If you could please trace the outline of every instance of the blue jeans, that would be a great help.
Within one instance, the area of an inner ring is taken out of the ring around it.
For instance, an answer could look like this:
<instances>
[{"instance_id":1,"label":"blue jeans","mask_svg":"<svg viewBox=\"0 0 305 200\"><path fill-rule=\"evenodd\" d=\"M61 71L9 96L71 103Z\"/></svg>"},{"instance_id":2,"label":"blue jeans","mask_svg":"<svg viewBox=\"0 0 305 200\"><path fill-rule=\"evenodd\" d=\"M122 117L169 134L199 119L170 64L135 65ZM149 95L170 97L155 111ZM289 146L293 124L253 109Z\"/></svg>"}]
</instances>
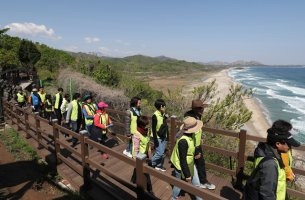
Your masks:
<instances>
[{"instance_id":1,"label":"blue jeans","mask_svg":"<svg viewBox=\"0 0 305 200\"><path fill-rule=\"evenodd\" d=\"M152 166L163 167L164 159L165 155L164 155L167 144L167 142L164 138L164 140L161 140L159 137L158 140L159 145L155 150L155 152L152 158Z\"/></svg>"},{"instance_id":2,"label":"blue jeans","mask_svg":"<svg viewBox=\"0 0 305 200\"><path fill-rule=\"evenodd\" d=\"M197 168L194 165L194 176L192 178L192 185L196 186L200 185L199 179L198 176ZM177 200L179 196L181 190L182 189L176 186L173 187L172 196L172 200ZM181 179L181 173L175 169L175 177L179 179ZM194 195L190 195L191 197L191 199L202 200L202 198L200 197L194 197ZM197 177L196 179L196 175L197 173Z\"/></svg>"},{"instance_id":3,"label":"blue jeans","mask_svg":"<svg viewBox=\"0 0 305 200\"><path fill-rule=\"evenodd\" d=\"M79 133L80 127L80 122L76 121L72 121L71 119L71 130L77 133ZM72 143L75 143L79 140L77 138L73 137L72 138Z\"/></svg>"}]
</instances>

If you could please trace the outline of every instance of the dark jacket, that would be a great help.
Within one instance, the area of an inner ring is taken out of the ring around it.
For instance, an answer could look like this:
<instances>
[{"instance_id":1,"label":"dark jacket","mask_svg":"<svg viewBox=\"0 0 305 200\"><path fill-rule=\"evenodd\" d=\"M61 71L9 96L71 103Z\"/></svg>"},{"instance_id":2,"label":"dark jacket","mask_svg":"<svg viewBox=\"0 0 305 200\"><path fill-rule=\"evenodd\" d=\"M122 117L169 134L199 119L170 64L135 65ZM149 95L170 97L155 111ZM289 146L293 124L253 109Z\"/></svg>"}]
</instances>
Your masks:
<instances>
[{"instance_id":1,"label":"dark jacket","mask_svg":"<svg viewBox=\"0 0 305 200\"><path fill-rule=\"evenodd\" d=\"M269 159L265 159L258 164L255 175L253 178L250 177L245 188L244 197L245 200L253 200L253 195L251 194L251 190L255 190L258 194L258 200L276 200L276 195L278 179L278 165L274 159L277 159L280 167L284 169L284 165L280 156L276 149L272 147L266 143L259 143L255 150L254 155L255 159L261 157L265 157ZM256 187L250 186L250 182L255 183Z\"/></svg>"}]
</instances>

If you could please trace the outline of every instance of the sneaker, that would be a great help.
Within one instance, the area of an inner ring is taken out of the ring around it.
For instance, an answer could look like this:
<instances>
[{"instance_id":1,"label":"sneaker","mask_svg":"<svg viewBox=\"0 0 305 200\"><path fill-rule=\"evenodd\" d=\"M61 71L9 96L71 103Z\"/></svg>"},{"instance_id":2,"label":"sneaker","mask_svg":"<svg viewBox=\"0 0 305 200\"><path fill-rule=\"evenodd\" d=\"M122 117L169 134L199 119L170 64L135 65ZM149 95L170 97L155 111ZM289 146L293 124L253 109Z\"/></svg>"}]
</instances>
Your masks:
<instances>
[{"instance_id":1,"label":"sneaker","mask_svg":"<svg viewBox=\"0 0 305 200\"><path fill-rule=\"evenodd\" d=\"M166 168L162 167L157 167L156 165L155 169L160 171L165 172L166 170Z\"/></svg>"},{"instance_id":2,"label":"sneaker","mask_svg":"<svg viewBox=\"0 0 305 200\"><path fill-rule=\"evenodd\" d=\"M205 189L213 190L217 187L215 185L208 182L204 184L200 184L200 186L198 187Z\"/></svg>"},{"instance_id":3,"label":"sneaker","mask_svg":"<svg viewBox=\"0 0 305 200\"><path fill-rule=\"evenodd\" d=\"M132 156L130 152L127 152L126 148L123 152L123 154L130 158L132 158Z\"/></svg>"}]
</instances>

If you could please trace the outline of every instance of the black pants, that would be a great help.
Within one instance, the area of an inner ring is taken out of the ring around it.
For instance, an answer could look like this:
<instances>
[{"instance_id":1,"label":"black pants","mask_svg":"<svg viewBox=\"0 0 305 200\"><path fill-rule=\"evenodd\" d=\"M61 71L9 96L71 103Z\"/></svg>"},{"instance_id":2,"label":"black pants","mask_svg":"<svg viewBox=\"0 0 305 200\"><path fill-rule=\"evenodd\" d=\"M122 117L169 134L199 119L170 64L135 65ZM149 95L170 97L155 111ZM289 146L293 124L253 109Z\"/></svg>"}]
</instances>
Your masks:
<instances>
[{"instance_id":1,"label":"black pants","mask_svg":"<svg viewBox=\"0 0 305 200\"><path fill-rule=\"evenodd\" d=\"M148 173L144 173L145 176L147 180L147 190L148 192L152 192L152 185L151 181L150 176ZM131 182L134 183L136 183L136 170L134 167L133 173L131 178Z\"/></svg>"},{"instance_id":2,"label":"black pants","mask_svg":"<svg viewBox=\"0 0 305 200\"><path fill-rule=\"evenodd\" d=\"M54 109L56 116L56 117L58 120L58 124L61 125L62 118L62 114L60 109Z\"/></svg>"},{"instance_id":3,"label":"black pants","mask_svg":"<svg viewBox=\"0 0 305 200\"><path fill-rule=\"evenodd\" d=\"M198 174L200 183L204 184L208 182L206 173L205 162L203 155L203 151L201 147L200 146L200 151L201 155L200 158L196 159L195 160L195 164L198 171Z\"/></svg>"}]
</instances>

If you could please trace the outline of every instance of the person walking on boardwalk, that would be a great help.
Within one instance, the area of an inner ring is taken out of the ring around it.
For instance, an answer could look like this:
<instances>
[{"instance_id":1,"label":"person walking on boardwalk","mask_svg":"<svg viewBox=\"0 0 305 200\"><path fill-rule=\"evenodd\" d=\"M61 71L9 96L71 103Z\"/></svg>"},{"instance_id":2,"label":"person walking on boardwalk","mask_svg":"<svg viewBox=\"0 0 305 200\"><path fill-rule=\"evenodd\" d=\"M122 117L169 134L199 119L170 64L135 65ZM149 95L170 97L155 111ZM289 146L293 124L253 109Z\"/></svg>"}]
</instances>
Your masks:
<instances>
[{"instance_id":1,"label":"person walking on boardwalk","mask_svg":"<svg viewBox=\"0 0 305 200\"><path fill-rule=\"evenodd\" d=\"M69 94L65 94L63 97L63 99L62 103L60 107L61 113L64 119L66 119L67 109L68 111L68 105L70 102L70 98Z\"/></svg>"},{"instance_id":2,"label":"person walking on boardwalk","mask_svg":"<svg viewBox=\"0 0 305 200\"><path fill-rule=\"evenodd\" d=\"M147 160L149 159L149 155L150 147L149 143L150 139L149 128L148 129L149 120L147 116L139 116L137 120L137 129L134 134L132 140L132 156L135 160L139 154L146 155ZM152 184L151 181L150 176L148 173L144 173L145 176L147 180L147 190L150 194L154 195L152 188ZM136 169L134 169L132 174L131 181L132 183L136 183Z\"/></svg>"},{"instance_id":3,"label":"person walking on boardwalk","mask_svg":"<svg viewBox=\"0 0 305 200\"><path fill-rule=\"evenodd\" d=\"M295 147L300 146L300 143L294 139L292 134L290 132L292 126L289 122L282 120L276 120L272 125L272 127L267 130L267 141L259 143L254 152L254 167L255 167L245 185L244 190L244 194L243 199L246 200L285 200L287 196L286 195L286 178L285 166L283 161L281 157L281 153L285 153L289 152L290 147Z\"/></svg>"},{"instance_id":4,"label":"person walking on boardwalk","mask_svg":"<svg viewBox=\"0 0 305 200\"><path fill-rule=\"evenodd\" d=\"M77 133L79 133L80 127L81 129L82 119L83 115L82 117L81 103L80 101L81 97L80 93L74 93L72 102L68 105L68 109L66 119L66 124L71 123L71 130ZM72 138L72 145L70 146L74 147L76 146L78 141L77 138L73 137Z\"/></svg>"},{"instance_id":5,"label":"person walking on boardwalk","mask_svg":"<svg viewBox=\"0 0 305 200\"><path fill-rule=\"evenodd\" d=\"M41 109L42 111L41 116L44 117L45 117L45 107L46 95L46 91L45 93L44 88L42 85L39 89L38 93L41 99Z\"/></svg>"},{"instance_id":6,"label":"person walking on boardwalk","mask_svg":"<svg viewBox=\"0 0 305 200\"><path fill-rule=\"evenodd\" d=\"M131 151L132 149L132 135L136 132L137 128L137 118L142 115L141 110L141 98L137 97L133 97L130 102L130 109L127 110L125 120L126 134L129 139L129 140L128 144L126 148L123 152L123 154L129 157L132 157Z\"/></svg>"},{"instance_id":7,"label":"person walking on boardwalk","mask_svg":"<svg viewBox=\"0 0 305 200\"><path fill-rule=\"evenodd\" d=\"M108 128L112 127L113 125L112 121L110 117L106 111L106 108L108 108L108 104L107 104L103 102L99 102L97 105L98 108L95 115L94 116L94 125L92 126L92 130L90 138L95 141L101 143L102 145L106 145L107 135ZM102 158L107 159L108 159L108 155L106 153L102 152Z\"/></svg>"},{"instance_id":8,"label":"person walking on boardwalk","mask_svg":"<svg viewBox=\"0 0 305 200\"><path fill-rule=\"evenodd\" d=\"M200 183L199 187L208 189L212 190L216 188L216 186L208 181L207 178L206 170L205 165L205 160L203 154L202 144L203 138L202 130L200 129L194 134L195 148L195 165L198 171L198 175ZM203 103L203 101L199 99L192 101L192 108L184 114L184 117L193 117L198 120L201 120L204 109L207 105Z\"/></svg>"},{"instance_id":9,"label":"person walking on boardwalk","mask_svg":"<svg viewBox=\"0 0 305 200\"><path fill-rule=\"evenodd\" d=\"M93 123L93 119L96 112L97 108L96 104L92 102L92 96L88 94L86 95L85 95L83 99L84 101L82 109L83 114L85 121L86 130L88 131L89 137L90 137L92 127Z\"/></svg>"},{"instance_id":10,"label":"person walking on boardwalk","mask_svg":"<svg viewBox=\"0 0 305 200\"><path fill-rule=\"evenodd\" d=\"M61 125L62 118L62 114L60 108L61 105L63 100L62 94L63 92L63 88L58 88L58 92L55 94L54 109L56 116L58 120L58 124Z\"/></svg>"},{"instance_id":11,"label":"person walking on boardwalk","mask_svg":"<svg viewBox=\"0 0 305 200\"><path fill-rule=\"evenodd\" d=\"M167 116L165 113L165 109L166 105L164 100L162 99L157 99L154 105L157 110L154 113L152 117L152 131L155 151L153 156L151 165L156 169L165 172L166 170L163 165L164 164L165 152L167 145L167 144L169 137L169 133L168 129L167 122L166 123Z\"/></svg>"},{"instance_id":12,"label":"person walking on boardwalk","mask_svg":"<svg viewBox=\"0 0 305 200\"><path fill-rule=\"evenodd\" d=\"M53 118L55 118L56 117L54 113L54 109L52 101L52 96L49 94L47 94L45 98L45 105L44 103L45 107L44 105L45 112L44 117L51 122Z\"/></svg>"},{"instance_id":13,"label":"person walking on boardwalk","mask_svg":"<svg viewBox=\"0 0 305 200\"><path fill-rule=\"evenodd\" d=\"M41 113L41 101L40 97L37 92L39 91L35 88L33 88L32 91L32 93L30 97L32 98L30 98L30 102L32 109L32 111L35 112Z\"/></svg>"},{"instance_id":14,"label":"person walking on boardwalk","mask_svg":"<svg viewBox=\"0 0 305 200\"><path fill-rule=\"evenodd\" d=\"M197 120L192 117L186 117L183 121L183 123L177 135L177 139L170 158L170 162L174 168L174 173L176 177L185 181L191 183L196 186L199 184L192 180L192 178L196 172L196 168L194 165L194 159L195 147L194 143L193 134L202 128L203 124L201 120ZM172 200L178 199L181 189L174 185L172 193ZM203 199L199 197L195 197L192 194L190 198L200 200Z\"/></svg>"},{"instance_id":15,"label":"person walking on boardwalk","mask_svg":"<svg viewBox=\"0 0 305 200\"><path fill-rule=\"evenodd\" d=\"M21 108L26 106L26 95L24 91L23 91L21 86L19 86L17 90L16 99L17 102L19 107L21 107Z\"/></svg>"}]
</instances>

